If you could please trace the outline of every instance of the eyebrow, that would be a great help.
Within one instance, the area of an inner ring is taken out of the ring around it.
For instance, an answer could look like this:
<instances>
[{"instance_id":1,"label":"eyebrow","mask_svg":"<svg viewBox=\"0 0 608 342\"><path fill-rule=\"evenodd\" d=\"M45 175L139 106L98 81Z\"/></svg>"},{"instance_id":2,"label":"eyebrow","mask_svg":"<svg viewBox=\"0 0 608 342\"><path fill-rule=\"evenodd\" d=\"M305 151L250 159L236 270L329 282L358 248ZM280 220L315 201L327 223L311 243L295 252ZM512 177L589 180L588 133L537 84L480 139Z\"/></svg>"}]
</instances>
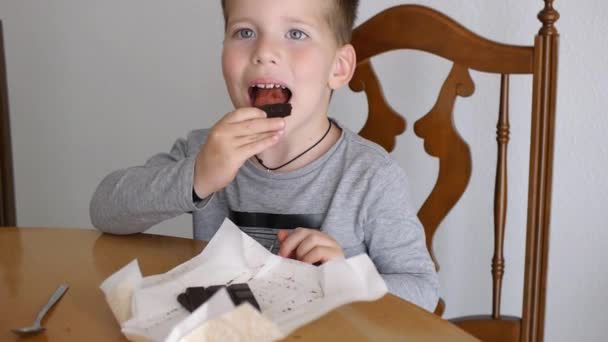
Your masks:
<instances>
[{"instance_id":1,"label":"eyebrow","mask_svg":"<svg viewBox=\"0 0 608 342\"><path fill-rule=\"evenodd\" d=\"M306 26L311 28L315 27L314 23L300 19L296 17L288 16L281 16L281 18L280 19L285 21L291 24L298 24ZM254 22L256 21L249 17L241 17L239 18L231 19L227 21L226 26L227 28L233 25L245 22L248 23L256 23Z\"/></svg>"},{"instance_id":2,"label":"eyebrow","mask_svg":"<svg viewBox=\"0 0 608 342\"><path fill-rule=\"evenodd\" d=\"M289 16L282 16L281 19L286 21L290 23L300 24L312 27L314 25L307 21L302 20L298 18Z\"/></svg>"},{"instance_id":3,"label":"eyebrow","mask_svg":"<svg viewBox=\"0 0 608 342\"><path fill-rule=\"evenodd\" d=\"M244 22L251 22L251 19L246 17L242 17L242 18L233 19L229 19L226 23L227 28L228 26Z\"/></svg>"}]
</instances>

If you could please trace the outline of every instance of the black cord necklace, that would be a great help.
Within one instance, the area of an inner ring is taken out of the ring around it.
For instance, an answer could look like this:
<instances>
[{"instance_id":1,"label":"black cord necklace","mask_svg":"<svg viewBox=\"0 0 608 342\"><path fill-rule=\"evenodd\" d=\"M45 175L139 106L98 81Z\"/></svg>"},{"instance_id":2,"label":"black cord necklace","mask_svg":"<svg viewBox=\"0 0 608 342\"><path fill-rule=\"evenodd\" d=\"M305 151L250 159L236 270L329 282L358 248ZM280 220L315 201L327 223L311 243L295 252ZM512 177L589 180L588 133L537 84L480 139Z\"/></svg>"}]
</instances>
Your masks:
<instances>
[{"instance_id":1,"label":"black cord necklace","mask_svg":"<svg viewBox=\"0 0 608 342\"><path fill-rule=\"evenodd\" d=\"M261 159L256 155L254 155L255 158L260 165L265 168L268 172L273 171L275 171L284 167L288 165L296 160L311 150L324 140L324 139L328 134L330 131L332 126L332 122L331 119L328 119L329 123L328 129L327 130L323 136L313 145L303 152L287 162L277 167L273 168L268 167L264 164L262 159Z\"/></svg>"}]
</instances>

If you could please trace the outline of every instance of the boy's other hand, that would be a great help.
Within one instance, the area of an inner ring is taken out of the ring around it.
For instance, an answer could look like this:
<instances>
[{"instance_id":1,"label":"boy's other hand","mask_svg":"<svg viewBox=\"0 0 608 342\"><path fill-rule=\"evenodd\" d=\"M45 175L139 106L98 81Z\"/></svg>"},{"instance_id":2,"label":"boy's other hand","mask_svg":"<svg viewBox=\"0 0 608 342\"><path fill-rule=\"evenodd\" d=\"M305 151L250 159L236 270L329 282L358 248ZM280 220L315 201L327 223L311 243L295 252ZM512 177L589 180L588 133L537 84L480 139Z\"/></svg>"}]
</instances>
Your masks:
<instances>
[{"instance_id":1,"label":"boy's other hand","mask_svg":"<svg viewBox=\"0 0 608 342\"><path fill-rule=\"evenodd\" d=\"M287 230L280 230L276 236L280 243L279 256L295 259L304 262L312 264L322 264L337 257L344 257L344 253L337 241L330 236L324 233L314 229L302 228L298 228L291 232Z\"/></svg>"},{"instance_id":2,"label":"boy's other hand","mask_svg":"<svg viewBox=\"0 0 608 342\"><path fill-rule=\"evenodd\" d=\"M205 143L199 152L195 163L194 182L194 189L200 198L204 198L215 192L224 188L234 179L239 169L246 160L277 143L284 131L285 123L284 118L266 118L266 113L256 108L248 107L239 109L227 114L213 126Z\"/></svg>"}]
</instances>

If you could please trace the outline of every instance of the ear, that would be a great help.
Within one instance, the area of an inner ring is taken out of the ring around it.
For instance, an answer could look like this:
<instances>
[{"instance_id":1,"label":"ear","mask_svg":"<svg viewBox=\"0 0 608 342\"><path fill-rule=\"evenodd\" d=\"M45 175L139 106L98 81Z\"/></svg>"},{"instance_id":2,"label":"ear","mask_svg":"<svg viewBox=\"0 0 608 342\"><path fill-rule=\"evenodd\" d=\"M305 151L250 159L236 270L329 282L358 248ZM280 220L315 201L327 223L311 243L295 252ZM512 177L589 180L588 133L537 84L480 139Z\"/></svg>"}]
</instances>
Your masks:
<instances>
[{"instance_id":1,"label":"ear","mask_svg":"<svg viewBox=\"0 0 608 342\"><path fill-rule=\"evenodd\" d=\"M350 44L346 44L339 48L336 54L332 71L328 81L329 86L333 91L349 83L353 76L356 66L356 53L354 47Z\"/></svg>"}]
</instances>

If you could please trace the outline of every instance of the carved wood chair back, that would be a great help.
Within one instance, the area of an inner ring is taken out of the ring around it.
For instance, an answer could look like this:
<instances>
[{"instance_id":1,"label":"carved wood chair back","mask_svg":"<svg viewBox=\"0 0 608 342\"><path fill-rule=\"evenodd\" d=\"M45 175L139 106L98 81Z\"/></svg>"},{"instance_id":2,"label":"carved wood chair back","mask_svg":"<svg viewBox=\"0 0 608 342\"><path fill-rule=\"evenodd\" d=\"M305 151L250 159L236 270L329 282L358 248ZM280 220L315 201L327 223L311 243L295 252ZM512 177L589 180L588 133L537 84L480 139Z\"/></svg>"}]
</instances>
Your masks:
<instances>
[{"instance_id":1,"label":"carved wood chair back","mask_svg":"<svg viewBox=\"0 0 608 342\"><path fill-rule=\"evenodd\" d=\"M501 44L481 37L434 9L416 5L402 5L387 9L355 28L352 41L357 53L358 65L350 86L353 91L365 91L368 102L368 118L359 134L392 151L396 142L396 137L406 130L406 120L387 104L377 76L370 62L370 58L386 52L401 49L411 49L423 51L442 57L454 63L441 89L435 106L413 125L414 133L424 140L425 149L428 154L439 159L439 169L436 184L417 214L425 229L428 249L432 252L432 241L438 226L462 196L470 180L472 169L471 151L453 125L453 109L457 97L468 97L474 93L475 86L469 72L473 70L500 75L501 82L500 99L497 116L497 153L496 180L494 192L495 239L492 263L493 303L491 315L462 317L452 321L484 341L540 341L543 335L551 188L557 64L558 34L554 24L560 16L553 7L553 0L545 0L545 6L538 16L543 25L532 46L520 46ZM500 314L502 281L504 270L503 244L507 203L507 150L509 139L509 76L515 74L527 74L533 76L531 123L531 134L526 255L522 317L508 317ZM442 315L446 303L441 300L435 313Z\"/></svg>"}]
</instances>

